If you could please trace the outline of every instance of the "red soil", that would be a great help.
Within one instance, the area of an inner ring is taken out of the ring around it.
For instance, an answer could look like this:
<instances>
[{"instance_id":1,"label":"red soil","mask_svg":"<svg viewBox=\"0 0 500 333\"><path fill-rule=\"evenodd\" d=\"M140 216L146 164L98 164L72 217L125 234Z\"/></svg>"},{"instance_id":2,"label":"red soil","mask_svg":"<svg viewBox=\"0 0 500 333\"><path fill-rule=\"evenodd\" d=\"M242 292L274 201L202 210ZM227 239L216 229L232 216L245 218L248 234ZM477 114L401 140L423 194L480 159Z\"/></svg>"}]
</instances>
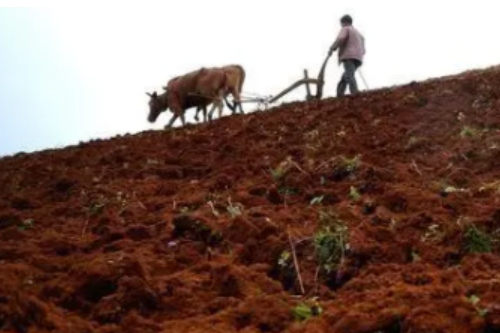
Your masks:
<instances>
[{"instance_id":1,"label":"red soil","mask_svg":"<svg viewBox=\"0 0 500 333\"><path fill-rule=\"evenodd\" d=\"M0 164L0 332L326 332L342 333L399 332L500 332L500 259L495 245L491 253L471 253L466 249L465 232L471 224L494 236L500 225L500 174L500 69L494 68L402 87L370 92L355 97L285 105L265 112L223 118L210 125L191 126L167 132L158 131L94 141L69 148L3 158ZM319 227L319 212L334 212L349 228L348 246L344 262L331 273L315 275L318 267L312 240ZM324 314L301 323L293 319L291 310L300 300L300 287L292 267L286 272L277 263L283 251L290 251L289 234L294 244L307 297L317 296ZM340 156L351 158L360 154L360 167L352 174L339 171ZM274 180L270 171L288 159L282 180ZM480 130L469 137L460 135L465 125ZM348 195L352 185L362 197L358 202ZM242 214L233 218L227 209L238 206ZM444 195L444 188L464 189ZM318 205L310 205L312 199L324 196Z\"/></svg>"}]
</instances>

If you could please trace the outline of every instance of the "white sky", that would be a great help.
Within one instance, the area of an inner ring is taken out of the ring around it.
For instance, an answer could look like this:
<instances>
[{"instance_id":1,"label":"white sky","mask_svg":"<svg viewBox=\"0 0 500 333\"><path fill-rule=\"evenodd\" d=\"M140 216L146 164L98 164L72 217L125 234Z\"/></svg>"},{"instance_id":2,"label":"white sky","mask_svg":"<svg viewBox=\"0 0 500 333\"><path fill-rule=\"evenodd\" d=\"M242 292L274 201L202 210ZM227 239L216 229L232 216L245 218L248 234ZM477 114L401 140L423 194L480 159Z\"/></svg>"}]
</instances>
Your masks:
<instances>
[{"instance_id":1,"label":"white sky","mask_svg":"<svg viewBox=\"0 0 500 333\"><path fill-rule=\"evenodd\" d=\"M305 67L315 76L339 30L339 18L347 12L354 17L354 25L366 36L367 52L363 73L372 89L500 64L500 44L498 40L500 3L492 0L458 1L345 0L274 1L266 0L98 1L0 1L0 5L47 6L34 8L0 8L0 155L64 146L95 138L160 128L168 122L170 114L162 114L153 127L146 120L148 109L146 91L159 90L170 78L204 66L208 67L237 63L246 69L248 75L243 91L265 95L276 94L301 77ZM325 96L333 96L341 71L334 58L327 68ZM303 87L282 101L302 100L305 95Z\"/></svg>"}]
</instances>

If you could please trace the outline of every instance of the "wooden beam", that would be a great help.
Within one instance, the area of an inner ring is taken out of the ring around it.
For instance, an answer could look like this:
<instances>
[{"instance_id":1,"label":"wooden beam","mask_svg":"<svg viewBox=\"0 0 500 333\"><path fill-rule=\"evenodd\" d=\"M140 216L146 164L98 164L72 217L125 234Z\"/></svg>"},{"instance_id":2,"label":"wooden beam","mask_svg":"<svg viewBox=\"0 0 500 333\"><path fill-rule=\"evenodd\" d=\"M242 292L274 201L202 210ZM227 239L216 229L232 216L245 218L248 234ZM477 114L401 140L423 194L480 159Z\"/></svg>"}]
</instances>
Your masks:
<instances>
[{"instance_id":1,"label":"wooden beam","mask_svg":"<svg viewBox=\"0 0 500 333\"><path fill-rule=\"evenodd\" d=\"M310 100L312 96L311 95L310 85L308 81L309 77L307 69L304 69L304 78L306 81L305 85L306 87L306 91L307 95L306 96L306 100Z\"/></svg>"}]
</instances>

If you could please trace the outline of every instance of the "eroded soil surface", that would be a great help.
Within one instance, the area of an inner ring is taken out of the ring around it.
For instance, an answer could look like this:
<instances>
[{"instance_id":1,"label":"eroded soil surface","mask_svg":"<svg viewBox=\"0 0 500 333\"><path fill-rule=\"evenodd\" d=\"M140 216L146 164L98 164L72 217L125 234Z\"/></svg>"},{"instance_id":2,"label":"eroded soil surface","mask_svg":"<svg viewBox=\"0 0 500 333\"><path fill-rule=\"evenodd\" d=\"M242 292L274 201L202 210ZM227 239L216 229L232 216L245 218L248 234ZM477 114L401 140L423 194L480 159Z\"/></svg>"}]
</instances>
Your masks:
<instances>
[{"instance_id":1,"label":"eroded soil surface","mask_svg":"<svg viewBox=\"0 0 500 333\"><path fill-rule=\"evenodd\" d=\"M3 158L0 163L0 332L327 332L341 333L450 332L458 333L500 332L500 259L496 241L500 223L500 69L494 68L406 86L364 93L356 97L284 105L268 111L229 117L207 124L94 141L63 149ZM321 262L318 236L342 230L341 251ZM302 302L310 305L314 297L323 314L301 321L295 318L292 309ZM302 288L295 268L300 268Z\"/></svg>"}]
</instances>

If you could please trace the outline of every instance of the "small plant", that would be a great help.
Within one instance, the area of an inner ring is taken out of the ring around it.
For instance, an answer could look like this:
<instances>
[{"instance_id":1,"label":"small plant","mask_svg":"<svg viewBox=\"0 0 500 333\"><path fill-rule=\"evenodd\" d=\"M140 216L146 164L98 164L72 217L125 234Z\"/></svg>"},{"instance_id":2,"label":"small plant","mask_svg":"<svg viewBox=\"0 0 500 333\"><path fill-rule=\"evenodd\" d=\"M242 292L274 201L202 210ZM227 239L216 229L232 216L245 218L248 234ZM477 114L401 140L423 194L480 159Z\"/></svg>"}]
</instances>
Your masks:
<instances>
[{"instance_id":1,"label":"small plant","mask_svg":"<svg viewBox=\"0 0 500 333\"><path fill-rule=\"evenodd\" d=\"M220 217L220 214L215 207L215 206L213 201L208 201L207 205L209 206L211 210L213 215L216 217Z\"/></svg>"},{"instance_id":2,"label":"small plant","mask_svg":"<svg viewBox=\"0 0 500 333\"><path fill-rule=\"evenodd\" d=\"M443 192L448 193L453 193L458 192L458 189L453 186L447 186L443 191Z\"/></svg>"},{"instance_id":3,"label":"small plant","mask_svg":"<svg viewBox=\"0 0 500 333\"><path fill-rule=\"evenodd\" d=\"M438 242L442 240L445 236L445 232L441 229L440 225L436 224L433 224L428 227L426 232L422 237L421 241L424 242Z\"/></svg>"},{"instance_id":4,"label":"small plant","mask_svg":"<svg viewBox=\"0 0 500 333\"><path fill-rule=\"evenodd\" d=\"M277 270L284 288L288 290L288 289L293 288L297 277L293 259L292 253L286 250L280 253L277 263Z\"/></svg>"},{"instance_id":5,"label":"small plant","mask_svg":"<svg viewBox=\"0 0 500 333\"><path fill-rule=\"evenodd\" d=\"M358 191L354 186L351 186L349 195L352 200L356 202L360 200L361 199L361 195Z\"/></svg>"},{"instance_id":6,"label":"small plant","mask_svg":"<svg viewBox=\"0 0 500 333\"><path fill-rule=\"evenodd\" d=\"M288 159L279 164L275 169L270 170L271 175L275 182L281 182L288 172L291 166L291 161L292 160Z\"/></svg>"},{"instance_id":7,"label":"small plant","mask_svg":"<svg viewBox=\"0 0 500 333\"><path fill-rule=\"evenodd\" d=\"M285 269L289 267L293 264L292 261L292 257L290 252L288 251L283 251L280 256L280 257L278 261L278 266L281 268Z\"/></svg>"},{"instance_id":8,"label":"small plant","mask_svg":"<svg viewBox=\"0 0 500 333\"><path fill-rule=\"evenodd\" d=\"M212 229L212 228L205 224L197 220L195 222L194 230L197 235L199 235L204 242L211 245L221 243L223 239L222 233L220 231Z\"/></svg>"},{"instance_id":9,"label":"small plant","mask_svg":"<svg viewBox=\"0 0 500 333\"><path fill-rule=\"evenodd\" d=\"M270 170L271 175L274 180L277 181L281 180L284 176L285 175L285 171L284 170L280 168L278 168Z\"/></svg>"},{"instance_id":10,"label":"small plant","mask_svg":"<svg viewBox=\"0 0 500 333\"><path fill-rule=\"evenodd\" d=\"M418 137L413 135L409 138L407 143L406 145L406 149L410 149L416 146L420 143L421 139Z\"/></svg>"},{"instance_id":11,"label":"small plant","mask_svg":"<svg viewBox=\"0 0 500 333\"><path fill-rule=\"evenodd\" d=\"M308 151L313 153L317 151L317 150L321 148L321 138L320 134L318 130L314 130L304 134L304 140L306 144L305 146L307 150Z\"/></svg>"},{"instance_id":12,"label":"small plant","mask_svg":"<svg viewBox=\"0 0 500 333\"><path fill-rule=\"evenodd\" d=\"M184 206L180 208L179 211L182 214L188 214L190 212L190 208L186 206Z\"/></svg>"},{"instance_id":13,"label":"small plant","mask_svg":"<svg viewBox=\"0 0 500 333\"><path fill-rule=\"evenodd\" d=\"M376 211L377 205L373 200L367 199L369 200L365 200L363 205L362 210L365 215L369 215L374 213Z\"/></svg>"},{"instance_id":14,"label":"small plant","mask_svg":"<svg viewBox=\"0 0 500 333\"><path fill-rule=\"evenodd\" d=\"M360 156L358 155L353 158L349 159L342 156L340 157L341 159L340 163L337 164L334 168L332 176L334 181L340 181L356 173L356 172L359 168L360 162Z\"/></svg>"},{"instance_id":15,"label":"small plant","mask_svg":"<svg viewBox=\"0 0 500 333\"><path fill-rule=\"evenodd\" d=\"M88 212L90 216L93 216L101 214L106 206L106 203L94 203L96 204L92 204L88 209Z\"/></svg>"},{"instance_id":16,"label":"small plant","mask_svg":"<svg viewBox=\"0 0 500 333\"><path fill-rule=\"evenodd\" d=\"M315 141L320 138L320 134L318 130L315 130L308 132L303 135L304 136L304 140L309 141Z\"/></svg>"},{"instance_id":17,"label":"small plant","mask_svg":"<svg viewBox=\"0 0 500 333\"><path fill-rule=\"evenodd\" d=\"M484 192L491 191L497 194L500 194L500 181L495 181L493 182L484 184L484 185L479 188L479 192Z\"/></svg>"},{"instance_id":18,"label":"small plant","mask_svg":"<svg viewBox=\"0 0 500 333\"><path fill-rule=\"evenodd\" d=\"M34 220L32 219L27 219L23 221L22 222L19 226L18 224L18 230L24 231L27 230L32 229L34 224Z\"/></svg>"},{"instance_id":19,"label":"small plant","mask_svg":"<svg viewBox=\"0 0 500 333\"><path fill-rule=\"evenodd\" d=\"M320 225L322 225L321 229L314 235L314 244L316 256L320 266L320 270L329 273L338 269L342 262L349 247L348 240L349 235L347 226L337 218L325 212L320 212Z\"/></svg>"},{"instance_id":20,"label":"small plant","mask_svg":"<svg viewBox=\"0 0 500 333\"><path fill-rule=\"evenodd\" d=\"M472 127L468 126L464 126L461 131L459 135L463 138L472 138L476 137L479 133L480 132L476 129Z\"/></svg>"},{"instance_id":21,"label":"small plant","mask_svg":"<svg viewBox=\"0 0 500 333\"><path fill-rule=\"evenodd\" d=\"M313 198L310 203L311 206L318 205L320 205L322 202L324 198L324 195L320 196L318 196Z\"/></svg>"},{"instance_id":22,"label":"small plant","mask_svg":"<svg viewBox=\"0 0 500 333\"><path fill-rule=\"evenodd\" d=\"M458 116L457 114L457 120L461 122L465 120L466 119L466 115L462 112L459 112Z\"/></svg>"},{"instance_id":23,"label":"small plant","mask_svg":"<svg viewBox=\"0 0 500 333\"><path fill-rule=\"evenodd\" d=\"M278 189L278 193L285 195L296 195L300 193L300 190L299 190L295 188L285 187L281 187Z\"/></svg>"},{"instance_id":24,"label":"small plant","mask_svg":"<svg viewBox=\"0 0 500 333\"><path fill-rule=\"evenodd\" d=\"M480 299L479 297L475 295L472 295L468 297L469 302L473 305L477 312L480 317L485 317L488 313L488 309L482 308L479 305Z\"/></svg>"},{"instance_id":25,"label":"small plant","mask_svg":"<svg viewBox=\"0 0 500 333\"><path fill-rule=\"evenodd\" d=\"M320 304L316 302L313 303L315 304L309 305L305 303L301 303L294 308L292 310L293 317L298 321L305 321L311 319L312 317L316 317L321 315L323 311L323 310Z\"/></svg>"},{"instance_id":26,"label":"small plant","mask_svg":"<svg viewBox=\"0 0 500 333\"><path fill-rule=\"evenodd\" d=\"M242 206L241 204L233 204L230 198L228 200L227 212L231 217L233 219L237 217L242 215L243 211Z\"/></svg>"},{"instance_id":27,"label":"small plant","mask_svg":"<svg viewBox=\"0 0 500 333\"><path fill-rule=\"evenodd\" d=\"M465 193L470 191L467 189L462 188L458 188L454 186L449 185L448 186L446 182L442 182L440 193L440 194L442 197L446 197L450 194L455 193Z\"/></svg>"},{"instance_id":28,"label":"small plant","mask_svg":"<svg viewBox=\"0 0 500 333\"><path fill-rule=\"evenodd\" d=\"M214 229L210 226L204 221L197 219L193 216L188 214L180 214L173 218L173 222L174 228L173 233L174 237L184 237L189 236L193 237L196 241L201 241L210 246L224 242L223 235L219 230Z\"/></svg>"},{"instance_id":29,"label":"small plant","mask_svg":"<svg viewBox=\"0 0 500 333\"><path fill-rule=\"evenodd\" d=\"M222 242L223 240L223 236L221 232L216 230L210 230L210 234L206 240L206 243L209 244L218 244Z\"/></svg>"},{"instance_id":30,"label":"small plant","mask_svg":"<svg viewBox=\"0 0 500 333\"><path fill-rule=\"evenodd\" d=\"M347 172L352 173L356 172L358 170L360 162L360 155L358 155L353 158L349 159L350 158L341 157L342 161L342 166Z\"/></svg>"},{"instance_id":31,"label":"small plant","mask_svg":"<svg viewBox=\"0 0 500 333\"><path fill-rule=\"evenodd\" d=\"M488 253L492 252L494 240L492 236L476 227L474 224L470 224L467 228L465 233L464 240L464 248L467 253Z\"/></svg>"},{"instance_id":32,"label":"small plant","mask_svg":"<svg viewBox=\"0 0 500 333\"><path fill-rule=\"evenodd\" d=\"M418 252L414 249L412 249L411 254L412 263L413 262L419 262L421 261L421 257Z\"/></svg>"}]
</instances>

